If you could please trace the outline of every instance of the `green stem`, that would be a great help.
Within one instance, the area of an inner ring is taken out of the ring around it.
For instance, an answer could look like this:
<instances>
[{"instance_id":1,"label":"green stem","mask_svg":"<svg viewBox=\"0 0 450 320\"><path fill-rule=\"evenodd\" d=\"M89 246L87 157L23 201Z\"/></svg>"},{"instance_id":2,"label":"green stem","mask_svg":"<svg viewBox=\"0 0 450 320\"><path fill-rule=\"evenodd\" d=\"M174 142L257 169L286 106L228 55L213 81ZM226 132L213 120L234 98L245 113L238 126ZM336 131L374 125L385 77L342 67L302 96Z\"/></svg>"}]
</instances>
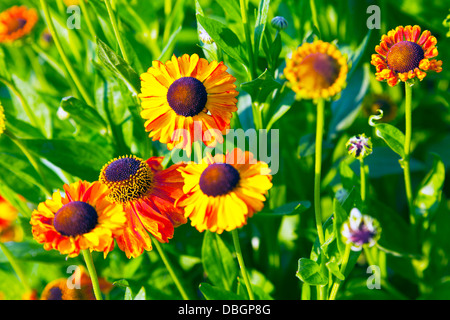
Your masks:
<instances>
[{"instance_id":1,"label":"green stem","mask_svg":"<svg viewBox=\"0 0 450 320\"><path fill-rule=\"evenodd\" d=\"M112 8L110 0L105 0L105 2L107 9L113 28L115 35L117 40L123 57L125 61L129 64L130 62L129 57L125 49L125 47L121 36L119 32L117 21Z\"/></svg>"},{"instance_id":2,"label":"green stem","mask_svg":"<svg viewBox=\"0 0 450 320\"><path fill-rule=\"evenodd\" d=\"M47 197L51 197L52 193L52 189L49 184L40 166L33 155L32 155L22 143L20 140L15 137L12 133L7 130L5 130L4 134L9 137L11 141L12 141L17 145L41 178L43 184L43 188L40 188L43 190Z\"/></svg>"},{"instance_id":3,"label":"green stem","mask_svg":"<svg viewBox=\"0 0 450 320\"><path fill-rule=\"evenodd\" d=\"M412 87L405 81L405 130L404 153L405 155L403 161L404 178L405 184L406 194L410 216L411 224L415 225L415 219L413 211L413 199L411 182L410 171L410 158L412 130L412 109L411 105L412 99Z\"/></svg>"},{"instance_id":4,"label":"green stem","mask_svg":"<svg viewBox=\"0 0 450 320\"><path fill-rule=\"evenodd\" d=\"M82 251L85 262L90 276L91 281L93 286L94 294L97 300L103 300L98 279L98 278L95 267L93 262L92 255L89 249L84 249Z\"/></svg>"},{"instance_id":5,"label":"green stem","mask_svg":"<svg viewBox=\"0 0 450 320\"><path fill-rule=\"evenodd\" d=\"M175 273L161 246L158 241L154 239L154 241L153 242L164 264L170 275L181 295L184 300L189 300L189 298L184 289L181 283Z\"/></svg>"},{"instance_id":6,"label":"green stem","mask_svg":"<svg viewBox=\"0 0 450 320\"><path fill-rule=\"evenodd\" d=\"M360 159L360 175L361 193L361 199L363 203L365 203L366 197L366 174L365 170L364 161L363 159Z\"/></svg>"},{"instance_id":7,"label":"green stem","mask_svg":"<svg viewBox=\"0 0 450 320\"><path fill-rule=\"evenodd\" d=\"M41 6L43 10L48 27L54 41L59 54L72 80L86 103L91 106L94 106L94 103L87 91L84 87L80 79L75 71L72 66L72 65L67 56L62 45L53 23L48 4L46 0L40 0Z\"/></svg>"},{"instance_id":8,"label":"green stem","mask_svg":"<svg viewBox=\"0 0 450 320\"><path fill-rule=\"evenodd\" d=\"M244 261L239 241L238 229L231 230L233 241L235 248L238 261L247 290L250 300L254 300L255 299L251 285L250 280Z\"/></svg>"},{"instance_id":9,"label":"green stem","mask_svg":"<svg viewBox=\"0 0 450 320\"><path fill-rule=\"evenodd\" d=\"M351 244L347 244L345 250L343 259L340 271L343 275L345 275L345 271L348 263L351 251ZM337 280L334 284L331 291L329 298L329 300L334 300L341 284L342 282L341 280Z\"/></svg>"},{"instance_id":10,"label":"green stem","mask_svg":"<svg viewBox=\"0 0 450 320\"><path fill-rule=\"evenodd\" d=\"M250 81L256 78L257 78L256 69L253 52L252 45L252 40L250 30L250 26L248 22L247 8L246 1L247 0L240 0L240 6L242 21L244 27L245 37L245 41L247 45L247 49L250 67L250 73L251 77Z\"/></svg>"},{"instance_id":11,"label":"green stem","mask_svg":"<svg viewBox=\"0 0 450 320\"><path fill-rule=\"evenodd\" d=\"M316 225L320 246L322 249L321 267L322 271L326 272L325 258L326 256L326 249L322 247L325 241L324 236L323 224L321 210L321 173L322 151L323 134L324 124L324 113L325 101L324 99L320 99L317 104L316 134L315 149L315 165L314 188L314 199L315 215ZM318 299L322 300L326 298L326 286L318 286Z\"/></svg>"},{"instance_id":12,"label":"green stem","mask_svg":"<svg viewBox=\"0 0 450 320\"><path fill-rule=\"evenodd\" d=\"M22 284L25 288L27 291L31 291L31 287L30 287L23 271L13 255L10 251L5 245L5 244L0 241L0 249L6 257L14 271L17 275Z\"/></svg>"},{"instance_id":13,"label":"green stem","mask_svg":"<svg viewBox=\"0 0 450 320\"><path fill-rule=\"evenodd\" d=\"M316 134L315 147L315 168L314 191L314 200L315 212L316 224L320 245L322 246L324 242L324 233L322 225L321 204L321 200L320 196L321 190L321 172L322 150L323 135L324 123L324 107L325 101L321 98L317 104Z\"/></svg>"},{"instance_id":14,"label":"green stem","mask_svg":"<svg viewBox=\"0 0 450 320\"><path fill-rule=\"evenodd\" d=\"M82 12L84 12L84 14L83 16L85 19L88 29L89 32L93 41L95 41L96 37L95 29L94 28L91 20L84 0L79 1L79 2Z\"/></svg>"}]
</instances>

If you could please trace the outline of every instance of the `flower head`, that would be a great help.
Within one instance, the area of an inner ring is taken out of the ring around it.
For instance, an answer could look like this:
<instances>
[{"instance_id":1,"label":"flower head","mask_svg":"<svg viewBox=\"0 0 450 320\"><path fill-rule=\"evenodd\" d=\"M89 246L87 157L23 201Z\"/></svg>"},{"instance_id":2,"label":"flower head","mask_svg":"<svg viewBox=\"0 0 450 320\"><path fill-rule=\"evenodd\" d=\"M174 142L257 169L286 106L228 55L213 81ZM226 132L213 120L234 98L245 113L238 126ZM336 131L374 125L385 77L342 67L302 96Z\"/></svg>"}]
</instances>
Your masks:
<instances>
[{"instance_id":1,"label":"flower head","mask_svg":"<svg viewBox=\"0 0 450 320\"><path fill-rule=\"evenodd\" d=\"M401 26L388 32L388 34L382 36L380 44L375 47L377 54L373 54L371 62L376 68L376 79L379 81L387 81L389 86L394 86L400 81L404 82L416 78L423 80L429 71L442 72L442 61L431 59L438 55L438 51L436 47L437 41L435 37L427 30L421 33L421 29L418 25L412 26L409 25L405 27Z\"/></svg>"},{"instance_id":2,"label":"flower head","mask_svg":"<svg viewBox=\"0 0 450 320\"><path fill-rule=\"evenodd\" d=\"M142 100L142 106L141 117L147 120L145 124L146 131L150 132L149 137L166 144L170 151L175 147L186 150L189 156L193 141L202 141L208 146L213 147L217 142L223 143L223 136L230 125L230 120L233 112L237 110L237 94L235 82L235 78L226 72L227 68L222 62L212 61L211 63L195 54L191 56L186 54L178 58L174 56L164 64L158 61L153 61L153 66L149 68L147 72L141 75L141 92L139 96Z\"/></svg>"},{"instance_id":3,"label":"flower head","mask_svg":"<svg viewBox=\"0 0 450 320\"><path fill-rule=\"evenodd\" d=\"M0 14L0 43L10 43L22 38L30 33L34 27L38 20L38 15L35 9L29 9L24 6L14 6L9 9L1 13Z\"/></svg>"},{"instance_id":4,"label":"flower head","mask_svg":"<svg viewBox=\"0 0 450 320\"><path fill-rule=\"evenodd\" d=\"M375 94L371 94L364 99L363 104L362 110L365 117L369 117L373 115L378 115L380 109L383 113L383 117L379 121L385 122L389 122L395 119L397 115L398 107L396 103L390 99L390 97L386 95Z\"/></svg>"},{"instance_id":5,"label":"flower head","mask_svg":"<svg viewBox=\"0 0 450 320\"><path fill-rule=\"evenodd\" d=\"M345 86L346 76L348 71L347 60L333 44L318 40L312 43L305 43L299 47L292 53L292 57L287 60L284 72L286 78L290 83L292 90L296 92L298 97L314 99L319 98L329 98L334 96L340 92Z\"/></svg>"},{"instance_id":6,"label":"flower head","mask_svg":"<svg viewBox=\"0 0 450 320\"><path fill-rule=\"evenodd\" d=\"M103 251L105 255L114 248L114 238L122 233L126 220L125 213L121 206L110 202L107 198L108 188L99 182L90 183L85 181L79 181L69 185L64 185L65 196L62 196L59 190L53 194L52 198L40 203L37 209L32 212L31 223L33 236L39 243L43 243L46 250L55 249L71 257L77 256L81 250L88 249L98 251Z\"/></svg>"},{"instance_id":7,"label":"flower head","mask_svg":"<svg viewBox=\"0 0 450 320\"><path fill-rule=\"evenodd\" d=\"M348 151L348 153L357 159L363 159L372 153L372 144L371 139L370 137L366 137L365 134L360 134L350 138L346 144L346 147Z\"/></svg>"},{"instance_id":8,"label":"flower head","mask_svg":"<svg viewBox=\"0 0 450 320\"><path fill-rule=\"evenodd\" d=\"M184 179L183 196L177 201L177 205L185 208L185 216L190 218L192 226L196 227L201 232L205 230L220 233L238 228L246 224L248 217L252 217L254 213L262 210L267 192L272 186L270 172L267 163L256 161L251 153L242 151L239 149L235 149L226 155L206 156L200 164L192 162L179 169Z\"/></svg>"},{"instance_id":9,"label":"flower head","mask_svg":"<svg viewBox=\"0 0 450 320\"><path fill-rule=\"evenodd\" d=\"M349 219L342 225L341 233L348 243L352 243L352 251L360 251L364 245L371 247L376 243L380 236L381 232L381 228L376 220L371 217L367 215L362 215L360 211L356 208L352 208Z\"/></svg>"},{"instance_id":10,"label":"flower head","mask_svg":"<svg viewBox=\"0 0 450 320\"><path fill-rule=\"evenodd\" d=\"M18 210L13 207L7 200L0 196L0 242L16 241L20 241L23 236L23 231L20 226L16 223L18 215Z\"/></svg>"},{"instance_id":11,"label":"flower head","mask_svg":"<svg viewBox=\"0 0 450 320\"><path fill-rule=\"evenodd\" d=\"M62 278L54 280L47 284L42 292L41 296L41 300L96 300L95 296L94 296L92 283L88 274L83 267L80 267L74 270L76 273L74 279L77 279L79 287L76 287L74 283L72 288L69 284L67 278ZM113 287L112 284L103 279L99 279L99 285L102 292L106 294L110 292Z\"/></svg>"},{"instance_id":12,"label":"flower head","mask_svg":"<svg viewBox=\"0 0 450 320\"><path fill-rule=\"evenodd\" d=\"M280 31L283 30L284 30L288 27L288 23L286 19L285 18L280 16L275 16L271 21L271 23L272 27Z\"/></svg>"},{"instance_id":13,"label":"flower head","mask_svg":"<svg viewBox=\"0 0 450 320\"><path fill-rule=\"evenodd\" d=\"M148 232L160 242L166 242L173 237L174 228L186 222L182 209L174 207L174 202L182 193L182 179L180 174L177 170L180 165L174 165L164 170L161 164L163 157L152 157L146 161L135 156L124 156L110 161L102 168L99 180L111 190L108 198L115 203L120 204L126 212L127 218L127 223L122 235L117 238L117 242L120 249L125 252L128 258L140 256L144 250L152 250L151 239Z\"/></svg>"}]
</instances>

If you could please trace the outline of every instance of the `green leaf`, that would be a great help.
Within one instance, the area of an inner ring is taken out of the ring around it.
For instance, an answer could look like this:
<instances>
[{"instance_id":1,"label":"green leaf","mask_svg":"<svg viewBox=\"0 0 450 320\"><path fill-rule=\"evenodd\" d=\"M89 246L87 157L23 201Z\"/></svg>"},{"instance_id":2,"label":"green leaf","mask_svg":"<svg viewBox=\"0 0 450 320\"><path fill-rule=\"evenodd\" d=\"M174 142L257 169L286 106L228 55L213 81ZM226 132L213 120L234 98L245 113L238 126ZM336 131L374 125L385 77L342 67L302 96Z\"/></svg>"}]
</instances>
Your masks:
<instances>
[{"instance_id":1,"label":"green leaf","mask_svg":"<svg viewBox=\"0 0 450 320\"><path fill-rule=\"evenodd\" d=\"M334 261L330 261L326 263L326 266L330 272L334 275L340 280L345 280L345 276L341 273L339 269L340 269L338 264Z\"/></svg>"},{"instance_id":2,"label":"green leaf","mask_svg":"<svg viewBox=\"0 0 450 320\"><path fill-rule=\"evenodd\" d=\"M332 118L330 122L328 137L330 139L334 139L338 133L350 127L358 115L359 113L362 102L369 88L370 70L368 63L359 68L355 71L352 77L347 79L348 83L345 89L343 90L339 99L332 102L331 106L332 112Z\"/></svg>"},{"instance_id":3,"label":"green leaf","mask_svg":"<svg viewBox=\"0 0 450 320\"><path fill-rule=\"evenodd\" d=\"M129 86L130 90L136 93L140 92L140 77L136 72L123 58L118 55L108 46L104 42L97 38L97 49L98 57L105 67L122 80Z\"/></svg>"},{"instance_id":4,"label":"green leaf","mask_svg":"<svg viewBox=\"0 0 450 320\"><path fill-rule=\"evenodd\" d=\"M112 157L110 150L102 146L95 144L73 140L31 139L22 140L22 142L30 151L38 156L46 159L58 167L76 177L90 181L94 181L98 179L100 171L104 164L108 162Z\"/></svg>"},{"instance_id":5,"label":"green leaf","mask_svg":"<svg viewBox=\"0 0 450 320\"><path fill-rule=\"evenodd\" d=\"M420 217L429 221L439 206L441 198L445 177L445 168L443 163L441 159L437 154L433 154L434 158L433 166L431 170L419 186L417 194L415 198L414 203L415 214Z\"/></svg>"},{"instance_id":6,"label":"green leaf","mask_svg":"<svg viewBox=\"0 0 450 320\"><path fill-rule=\"evenodd\" d=\"M261 102L265 101L268 95L276 89L279 89L281 86L281 84L275 80L271 74L266 69L259 77L249 82L242 83L241 88L245 91L250 94L253 102Z\"/></svg>"},{"instance_id":7,"label":"green leaf","mask_svg":"<svg viewBox=\"0 0 450 320\"><path fill-rule=\"evenodd\" d=\"M146 288L142 287L141 288L134 298L134 300L146 300L146 294L145 289Z\"/></svg>"},{"instance_id":8,"label":"green leaf","mask_svg":"<svg viewBox=\"0 0 450 320\"><path fill-rule=\"evenodd\" d=\"M305 211L311 207L311 203L308 201L295 201L283 205L275 209L268 211L270 210L264 210L258 213L258 216L278 216L295 215L301 213Z\"/></svg>"},{"instance_id":9,"label":"green leaf","mask_svg":"<svg viewBox=\"0 0 450 320\"><path fill-rule=\"evenodd\" d=\"M328 282L328 276L322 273L320 265L316 262L312 260L305 258L301 258L298 262L298 269L296 275L300 280L310 285L326 285Z\"/></svg>"},{"instance_id":10,"label":"green leaf","mask_svg":"<svg viewBox=\"0 0 450 320\"><path fill-rule=\"evenodd\" d=\"M200 24L206 31L214 41L217 45L220 48L228 55L233 59L237 61L246 66L248 65L247 53L242 46L241 42L235 33L225 25L218 21L213 19L207 18L197 13L197 19L200 23Z\"/></svg>"},{"instance_id":11,"label":"green leaf","mask_svg":"<svg viewBox=\"0 0 450 320\"><path fill-rule=\"evenodd\" d=\"M375 124L375 131L376 135L384 140L391 149L403 158L405 157L404 150L404 145L405 137L403 133L398 129L392 125L385 123Z\"/></svg>"},{"instance_id":12,"label":"green leaf","mask_svg":"<svg viewBox=\"0 0 450 320\"><path fill-rule=\"evenodd\" d=\"M243 300L243 297L232 292L223 289L219 287L213 286L207 283L202 283L198 286L200 290L207 300Z\"/></svg>"},{"instance_id":13,"label":"green leaf","mask_svg":"<svg viewBox=\"0 0 450 320\"><path fill-rule=\"evenodd\" d=\"M66 97L62 99L61 104L62 109L70 114L71 118L73 118L78 124L90 127L94 127L100 130L106 130L107 124L97 111L93 107L89 106L84 102L74 97Z\"/></svg>"},{"instance_id":14,"label":"green leaf","mask_svg":"<svg viewBox=\"0 0 450 320\"><path fill-rule=\"evenodd\" d=\"M204 237L202 248L202 259L203 267L208 277L215 285L227 288L231 288L233 282L238 274L238 270L234 259L231 253L223 241L218 234L212 232L206 231Z\"/></svg>"},{"instance_id":15,"label":"green leaf","mask_svg":"<svg viewBox=\"0 0 450 320\"><path fill-rule=\"evenodd\" d=\"M30 180L29 176L20 171L16 171L13 166L9 165L4 165L0 163L0 182L8 187L16 193L21 195L33 203L40 203L43 199L43 194L40 188L33 183L36 181Z\"/></svg>"},{"instance_id":16,"label":"green leaf","mask_svg":"<svg viewBox=\"0 0 450 320\"><path fill-rule=\"evenodd\" d=\"M255 24L254 39L254 52L257 59L259 53L264 33L268 15L270 0L261 0L258 7L258 13Z\"/></svg>"}]
</instances>

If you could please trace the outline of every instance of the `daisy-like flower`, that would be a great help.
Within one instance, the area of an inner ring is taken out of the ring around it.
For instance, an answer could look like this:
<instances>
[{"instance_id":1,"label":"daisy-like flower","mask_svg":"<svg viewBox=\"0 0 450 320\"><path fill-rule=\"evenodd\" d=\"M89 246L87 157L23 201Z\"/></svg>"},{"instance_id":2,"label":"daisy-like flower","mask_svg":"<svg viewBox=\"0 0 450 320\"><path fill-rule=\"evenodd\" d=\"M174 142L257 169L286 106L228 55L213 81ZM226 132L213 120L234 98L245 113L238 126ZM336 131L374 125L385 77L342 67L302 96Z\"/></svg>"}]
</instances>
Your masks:
<instances>
[{"instance_id":1,"label":"daisy-like flower","mask_svg":"<svg viewBox=\"0 0 450 320\"><path fill-rule=\"evenodd\" d=\"M18 216L18 210L13 207L7 200L0 196L0 242L16 241L20 241L23 237L23 231L20 226L16 224Z\"/></svg>"},{"instance_id":2,"label":"daisy-like flower","mask_svg":"<svg viewBox=\"0 0 450 320\"><path fill-rule=\"evenodd\" d=\"M0 105L0 136L2 135L6 128L5 123L6 120L4 110L1 104Z\"/></svg>"},{"instance_id":3,"label":"daisy-like flower","mask_svg":"<svg viewBox=\"0 0 450 320\"><path fill-rule=\"evenodd\" d=\"M201 163L190 162L186 167L179 169L184 179L183 196L177 201L177 205L185 208L185 216L190 218L192 225L199 231L209 230L219 234L224 231L230 231L245 225L248 217L252 217L253 213L262 211L268 190L272 187L270 171L267 164L260 161L256 161L251 153L242 151L238 148L224 155L206 156Z\"/></svg>"},{"instance_id":4,"label":"daisy-like flower","mask_svg":"<svg viewBox=\"0 0 450 320\"><path fill-rule=\"evenodd\" d=\"M357 208L353 208L350 213L350 217L342 226L341 233L346 240L348 244L352 244L351 250L356 251L360 251L364 245L371 247L377 242L381 234L381 228L377 220L367 215L363 215Z\"/></svg>"},{"instance_id":5,"label":"daisy-like flower","mask_svg":"<svg viewBox=\"0 0 450 320\"><path fill-rule=\"evenodd\" d=\"M35 9L29 9L24 6L14 6L9 9L1 13L0 14L0 43L9 43L22 38L29 34L31 32L38 20L38 15Z\"/></svg>"},{"instance_id":6,"label":"daisy-like flower","mask_svg":"<svg viewBox=\"0 0 450 320\"><path fill-rule=\"evenodd\" d=\"M186 150L189 156L193 141L202 141L208 146L213 147L217 142L223 143L223 136L230 125L230 120L233 112L237 110L236 106L238 93L234 83L236 79L227 72L227 68L222 62L212 61L211 63L195 54L191 56L185 54L178 58L174 56L164 64L159 61L153 61L153 65L147 71L141 75L141 92L139 96L142 100L142 106L141 117L146 119L145 127L152 139L167 144L169 151L176 147Z\"/></svg>"},{"instance_id":7,"label":"daisy-like flower","mask_svg":"<svg viewBox=\"0 0 450 320\"><path fill-rule=\"evenodd\" d=\"M369 117L373 115L378 115L379 111L377 110L382 110L384 116L379 120L382 122L389 122L395 119L397 115L398 107L396 103L386 95L373 94L367 96L364 100L362 109L364 117Z\"/></svg>"},{"instance_id":8,"label":"daisy-like flower","mask_svg":"<svg viewBox=\"0 0 450 320\"><path fill-rule=\"evenodd\" d=\"M385 35L382 36L380 44L375 47L377 54L373 54L371 62L376 68L376 79L379 81L387 81L389 86L394 86L400 81L406 82L411 79L417 78L422 81L429 71L442 72L442 61L431 58L438 56L438 51L436 47L437 41L435 37L427 30L421 33L421 29L418 25L412 26L409 25L405 27L399 26L395 29L391 30Z\"/></svg>"},{"instance_id":9,"label":"daisy-like flower","mask_svg":"<svg viewBox=\"0 0 450 320\"><path fill-rule=\"evenodd\" d=\"M79 266L81 267L75 271L81 273L77 276L79 283L77 284L70 283L70 287L67 278L62 278L54 280L47 284L42 292L40 300L96 300L94 295L92 283L88 274L83 267ZM107 281L103 279L99 279L99 285L102 292L106 294L110 292L113 288L112 284Z\"/></svg>"},{"instance_id":10,"label":"daisy-like flower","mask_svg":"<svg viewBox=\"0 0 450 320\"><path fill-rule=\"evenodd\" d=\"M345 85L348 69L347 60L338 49L335 45L319 40L312 43L304 43L293 52L291 58L287 60L284 75L289 82L293 91L297 93L297 97L310 99L323 98L330 98L341 92Z\"/></svg>"},{"instance_id":11,"label":"daisy-like flower","mask_svg":"<svg viewBox=\"0 0 450 320\"><path fill-rule=\"evenodd\" d=\"M98 181L91 183L84 181L79 181L69 185L64 185L64 197L58 189L51 198L39 204L37 209L33 211L31 221L33 237L38 242L44 244L44 249L48 250L55 249L71 257L77 256L81 250L87 249L104 252L105 256L114 248L114 238L122 232L126 221L126 217L122 207L109 201L107 197L109 189Z\"/></svg>"},{"instance_id":12,"label":"daisy-like flower","mask_svg":"<svg viewBox=\"0 0 450 320\"><path fill-rule=\"evenodd\" d=\"M109 188L110 192L108 198L112 201L123 206L127 216L127 224L122 235L116 239L120 249L125 252L127 257L136 257L142 254L144 250L153 250L149 233L160 242L167 242L173 238L174 228L187 222L182 209L174 206L175 200L181 196L183 183L180 173L176 170L182 165L174 165L164 170L161 164L163 157L152 157L146 161L135 156L125 156L112 160L102 168L99 180Z\"/></svg>"},{"instance_id":13,"label":"daisy-like flower","mask_svg":"<svg viewBox=\"0 0 450 320\"><path fill-rule=\"evenodd\" d=\"M363 159L372 153L372 145L371 138L366 136L365 134L361 134L354 136L347 141L346 146L348 153L357 159Z\"/></svg>"}]
</instances>

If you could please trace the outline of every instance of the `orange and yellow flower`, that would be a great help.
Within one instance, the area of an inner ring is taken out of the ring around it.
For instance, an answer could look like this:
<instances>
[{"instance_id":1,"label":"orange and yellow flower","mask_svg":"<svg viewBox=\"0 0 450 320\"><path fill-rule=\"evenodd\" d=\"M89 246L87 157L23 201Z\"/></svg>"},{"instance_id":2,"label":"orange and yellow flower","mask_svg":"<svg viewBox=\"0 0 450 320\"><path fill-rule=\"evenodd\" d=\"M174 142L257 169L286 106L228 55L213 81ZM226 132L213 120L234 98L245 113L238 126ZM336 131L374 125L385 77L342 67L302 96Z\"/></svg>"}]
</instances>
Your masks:
<instances>
[{"instance_id":1,"label":"orange and yellow flower","mask_svg":"<svg viewBox=\"0 0 450 320\"><path fill-rule=\"evenodd\" d=\"M319 40L317 40L312 43L304 43L300 46L292 53L292 57L287 60L284 74L294 92L296 92L298 98L314 99L321 98L330 98L338 94L345 87L348 68L346 59L335 45Z\"/></svg>"},{"instance_id":2,"label":"orange and yellow flower","mask_svg":"<svg viewBox=\"0 0 450 320\"><path fill-rule=\"evenodd\" d=\"M407 27L399 26L395 29L391 30L385 35L382 36L380 44L375 47L377 54L373 54L371 62L376 68L376 79L379 81L387 81L389 86L394 86L400 81L404 82L416 78L423 80L426 76L428 71L442 72L442 61L434 59L438 54L436 38L427 30L421 32L421 28L417 25L413 26L408 25Z\"/></svg>"},{"instance_id":3,"label":"orange and yellow flower","mask_svg":"<svg viewBox=\"0 0 450 320\"><path fill-rule=\"evenodd\" d=\"M223 143L223 135L230 126L230 120L233 112L237 110L236 106L238 93L235 89L235 78L226 71L227 67L221 62L214 61L210 63L196 54L190 55L185 54L178 58L174 56L164 64L159 61L153 61L153 65L147 71L141 75L141 92L139 96L142 100L142 106L141 117L146 119L145 127L152 139L165 143L170 151L175 147L186 150L189 156L193 141L202 141L208 146L214 147L217 142Z\"/></svg>"},{"instance_id":4,"label":"orange and yellow flower","mask_svg":"<svg viewBox=\"0 0 450 320\"><path fill-rule=\"evenodd\" d=\"M270 171L267 164L256 160L250 152L244 152L237 148L225 155L206 156L201 163L190 162L186 166L179 169L184 179L183 194L176 204L185 208L185 216L191 220L191 225L201 232L207 230L220 234L224 231L230 231L243 226L247 223L247 219L263 209L267 192L272 186Z\"/></svg>"},{"instance_id":5,"label":"orange and yellow flower","mask_svg":"<svg viewBox=\"0 0 450 320\"><path fill-rule=\"evenodd\" d=\"M17 223L18 214L18 210L11 205L7 200L0 196L0 242L16 241L20 241L23 237L23 231L21 227Z\"/></svg>"},{"instance_id":6,"label":"orange and yellow flower","mask_svg":"<svg viewBox=\"0 0 450 320\"><path fill-rule=\"evenodd\" d=\"M29 9L24 6L14 6L3 12L0 15L0 43L8 43L13 42L24 37L30 33L36 24L38 20L38 15L35 9Z\"/></svg>"},{"instance_id":7,"label":"orange and yellow flower","mask_svg":"<svg viewBox=\"0 0 450 320\"><path fill-rule=\"evenodd\" d=\"M80 283L70 283L70 287L67 282L69 282L67 278L62 278L54 280L47 284L41 294L41 300L96 300L93 290L92 283L88 274L83 267L79 267L75 272L79 272L74 279ZM99 279L100 290L107 295L112 289L114 285L103 279Z\"/></svg>"},{"instance_id":8,"label":"orange and yellow flower","mask_svg":"<svg viewBox=\"0 0 450 320\"><path fill-rule=\"evenodd\" d=\"M136 257L142 254L144 250L152 251L151 235L160 242L167 242L173 238L174 228L187 222L182 209L174 206L175 200L181 196L183 181L180 174L177 170L181 165L174 165L164 170L161 164L163 157L152 157L146 161L135 156L124 156L110 161L102 168L99 180L110 189L109 199L123 207L127 215L127 223L123 233L116 240L120 249L125 252L127 257Z\"/></svg>"},{"instance_id":9,"label":"orange and yellow flower","mask_svg":"<svg viewBox=\"0 0 450 320\"><path fill-rule=\"evenodd\" d=\"M71 257L77 256L81 250L87 249L104 252L105 256L114 248L114 238L122 233L126 220L126 216L121 206L110 202L107 198L109 191L106 186L97 181L91 183L84 181L79 181L69 185L64 185L64 197L58 189L51 198L39 204L37 209L33 211L31 219L32 233L35 240L44 244L44 249L48 250L55 249Z\"/></svg>"}]
</instances>

